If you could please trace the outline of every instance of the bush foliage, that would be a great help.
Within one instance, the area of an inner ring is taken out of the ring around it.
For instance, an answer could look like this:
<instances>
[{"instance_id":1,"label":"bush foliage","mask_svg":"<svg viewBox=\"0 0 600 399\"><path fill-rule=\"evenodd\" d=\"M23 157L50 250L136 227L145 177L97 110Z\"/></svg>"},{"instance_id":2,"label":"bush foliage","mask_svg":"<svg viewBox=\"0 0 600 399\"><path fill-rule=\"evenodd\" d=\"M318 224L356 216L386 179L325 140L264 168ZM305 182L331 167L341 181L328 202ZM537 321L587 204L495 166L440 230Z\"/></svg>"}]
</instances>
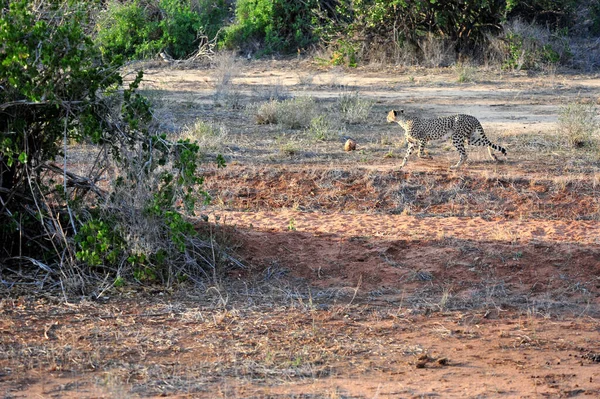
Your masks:
<instances>
[{"instance_id":1,"label":"bush foliage","mask_svg":"<svg viewBox=\"0 0 600 399\"><path fill-rule=\"evenodd\" d=\"M236 18L235 23L227 27L224 38L221 44L226 47L247 47L252 46L254 42L262 43L261 53L271 53L276 51L287 52L301 51L317 40L313 32L314 28L314 19L313 12L319 4L317 0L298 1L280 0L238 0L236 4L235 13Z\"/></svg>"},{"instance_id":2,"label":"bush foliage","mask_svg":"<svg viewBox=\"0 0 600 399\"><path fill-rule=\"evenodd\" d=\"M571 29L581 29L584 25L588 26L586 34L592 32L595 25L589 21L600 21L598 14L599 1L585 2L581 0L537 1L497 1L493 0L475 1L454 0L446 1L424 0L409 1L403 0L344 0L333 2L333 7L321 7L318 12L324 22L317 29L320 38L332 51L332 63L344 63L351 66L357 63L383 59L398 62L407 57L414 63L427 64L432 56L431 43L444 43L437 52L445 52L446 47L451 46L455 59L467 57L476 60L483 60L489 47L489 37L505 36L508 44L502 49L503 57L515 59L515 46L522 48L522 41L532 41L531 37L519 37L507 35L504 29L507 21L518 19L529 25L542 23L541 27L562 36ZM564 61L564 40L537 44L531 57L541 61Z\"/></svg>"},{"instance_id":3,"label":"bush foliage","mask_svg":"<svg viewBox=\"0 0 600 399\"><path fill-rule=\"evenodd\" d=\"M97 30L98 41L105 54L111 57L122 55L129 59L149 57L164 49L175 58L188 57L205 40L218 39L219 47L240 50L257 56L274 53L287 54L305 51L317 46L326 49L329 64L353 66L371 61L404 62L426 65L448 65L459 59L469 58L475 61L489 61L488 51L497 52L506 68L535 68L544 63L568 62L570 53L565 37L572 34L583 36L600 34L600 0L527 0L448 0L309 0L303 1L279 0L111 0L98 21ZM550 32L552 39L539 42L536 36L521 36L505 29L514 20ZM502 43L490 42L499 37Z\"/></svg>"},{"instance_id":4,"label":"bush foliage","mask_svg":"<svg viewBox=\"0 0 600 399\"><path fill-rule=\"evenodd\" d=\"M86 293L96 289L98 282L109 285L114 281L122 283L128 279L172 283L181 278L194 278L207 273L207 269L216 264L215 242L201 239L184 215L194 210L197 200L204 201L209 197L202 189L203 179L198 170L201 155L197 144L186 139L173 141L157 131L149 102L136 91L144 75L141 71L125 86L119 73L117 60L106 61L88 34L92 29L87 1L42 0L33 4L27 0L12 0L4 7L0 16L0 35L4 57L0 66L0 185L0 264L28 262L45 275L32 274L37 287L58 286L73 293ZM78 175L67 169L71 142L92 143L96 161L84 175ZM98 186L97 181L110 178L108 185ZM4 273L3 282L11 278Z\"/></svg>"},{"instance_id":5,"label":"bush foliage","mask_svg":"<svg viewBox=\"0 0 600 399\"><path fill-rule=\"evenodd\" d=\"M225 0L160 0L156 1L148 0L139 0L125 1L111 0L106 8L99 17L96 29L97 35L96 39L105 56L112 59L123 57L127 59L140 59L152 57L162 50L166 51L170 56L179 59L189 56L202 44L208 40L212 40L219 32L229 11Z\"/></svg>"}]
</instances>

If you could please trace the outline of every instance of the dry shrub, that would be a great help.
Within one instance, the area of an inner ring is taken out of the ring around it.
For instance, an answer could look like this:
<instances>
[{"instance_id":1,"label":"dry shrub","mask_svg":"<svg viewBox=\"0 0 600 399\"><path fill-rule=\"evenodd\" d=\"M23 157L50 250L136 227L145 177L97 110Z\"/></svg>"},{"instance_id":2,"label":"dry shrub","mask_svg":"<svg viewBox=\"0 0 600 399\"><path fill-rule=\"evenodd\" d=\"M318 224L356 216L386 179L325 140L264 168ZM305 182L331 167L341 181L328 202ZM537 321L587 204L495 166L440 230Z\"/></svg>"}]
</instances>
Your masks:
<instances>
[{"instance_id":1,"label":"dry shrub","mask_svg":"<svg viewBox=\"0 0 600 399\"><path fill-rule=\"evenodd\" d=\"M338 99L338 105L341 115L341 120L349 124L359 124L367 121L371 110L374 104L373 100L365 98L362 98L358 92L351 93L343 92Z\"/></svg>"},{"instance_id":2,"label":"dry shrub","mask_svg":"<svg viewBox=\"0 0 600 399\"><path fill-rule=\"evenodd\" d=\"M239 100L239 94L235 89L232 81L238 75L238 69L236 63L235 52L220 52L214 57L212 66L215 71L215 92L214 99L215 103L219 104L223 103L229 105L233 108L238 108Z\"/></svg>"},{"instance_id":3,"label":"dry shrub","mask_svg":"<svg viewBox=\"0 0 600 399\"><path fill-rule=\"evenodd\" d=\"M392 64L408 66L412 66L418 64L418 54L421 52L418 46L405 41L399 37L394 37L392 41L387 41L384 43L378 43L376 42L361 46L359 50L358 57L362 62L367 62L371 65L381 65ZM397 31L393 34L397 36Z\"/></svg>"},{"instance_id":4,"label":"dry shrub","mask_svg":"<svg viewBox=\"0 0 600 399\"><path fill-rule=\"evenodd\" d=\"M558 128L560 133L564 134L570 146L576 148L592 145L598 141L598 136L599 124L597 120L597 110L595 105L591 103L571 103L564 106L560 109L558 120Z\"/></svg>"},{"instance_id":5,"label":"dry shrub","mask_svg":"<svg viewBox=\"0 0 600 399\"><path fill-rule=\"evenodd\" d=\"M334 129L334 127L330 117L322 115L319 115L311 120L310 125L307 131L308 133L313 139L323 141L331 141L336 139L340 136Z\"/></svg>"},{"instance_id":6,"label":"dry shrub","mask_svg":"<svg viewBox=\"0 0 600 399\"><path fill-rule=\"evenodd\" d=\"M581 69L587 72L596 72L600 67L600 40L596 37L580 37L578 38L570 38L569 47L573 55L571 61L571 66L578 69Z\"/></svg>"},{"instance_id":7,"label":"dry shrub","mask_svg":"<svg viewBox=\"0 0 600 399\"><path fill-rule=\"evenodd\" d=\"M299 97L297 98L280 101L274 100L261 104L256 111L255 117L258 124L281 124L284 128L296 129L308 127L315 116L317 112L315 99L311 97Z\"/></svg>"},{"instance_id":8,"label":"dry shrub","mask_svg":"<svg viewBox=\"0 0 600 399\"><path fill-rule=\"evenodd\" d=\"M280 102L277 113L278 123L282 124L285 127L292 129L296 129L309 126L316 113L316 103L313 97L300 97Z\"/></svg>"},{"instance_id":9,"label":"dry shrub","mask_svg":"<svg viewBox=\"0 0 600 399\"><path fill-rule=\"evenodd\" d=\"M198 119L191 125L185 127L181 132L178 139L189 139L190 141L197 142L200 147L203 151L217 151L223 148L225 141L228 136L228 131L227 127L221 124L206 122L200 119Z\"/></svg>"},{"instance_id":10,"label":"dry shrub","mask_svg":"<svg viewBox=\"0 0 600 399\"><path fill-rule=\"evenodd\" d=\"M485 37L485 45L486 51L483 52L483 62L486 66L490 67L494 67L502 65L506 59L508 54L506 41L498 36L487 33Z\"/></svg>"},{"instance_id":11,"label":"dry shrub","mask_svg":"<svg viewBox=\"0 0 600 399\"><path fill-rule=\"evenodd\" d=\"M419 40L419 46L422 52L423 59L422 64L428 67L442 67L450 65L455 59L454 51L452 43L448 39L437 37L430 33L429 33Z\"/></svg>"},{"instance_id":12,"label":"dry shrub","mask_svg":"<svg viewBox=\"0 0 600 399\"><path fill-rule=\"evenodd\" d=\"M272 100L261 104L254 108L251 107L251 111L254 111L255 119L257 124L261 125L266 124L277 124L277 114L278 100Z\"/></svg>"}]
</instances>

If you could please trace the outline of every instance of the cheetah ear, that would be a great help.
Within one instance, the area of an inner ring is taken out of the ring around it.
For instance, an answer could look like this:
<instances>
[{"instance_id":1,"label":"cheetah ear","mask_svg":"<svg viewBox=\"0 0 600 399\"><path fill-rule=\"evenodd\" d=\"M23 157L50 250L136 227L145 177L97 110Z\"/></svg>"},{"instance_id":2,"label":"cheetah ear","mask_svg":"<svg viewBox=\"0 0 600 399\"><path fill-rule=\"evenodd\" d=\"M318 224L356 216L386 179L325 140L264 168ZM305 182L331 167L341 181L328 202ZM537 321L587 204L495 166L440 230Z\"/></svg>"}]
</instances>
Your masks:
<instances>
[{"instance_id":1,"label":"cheetah ear","mask_svg":"<svg viewBox=\"0 0 600 399\"><path fill-rule=\"evenodd\" d=\"M404 110L402 108L399 112L400 114L404 114Z\"/></svg>"},{"instance_id":2,"label":"cheetah ear","mask_svg":"<svg viewBox=\"0 0 600 399\"><path fill-rule=\"evenodd\" d=\"M396 110L392 110L392 112L395 118L397 115L397 111Z\"/></svg>"}]
</instances>

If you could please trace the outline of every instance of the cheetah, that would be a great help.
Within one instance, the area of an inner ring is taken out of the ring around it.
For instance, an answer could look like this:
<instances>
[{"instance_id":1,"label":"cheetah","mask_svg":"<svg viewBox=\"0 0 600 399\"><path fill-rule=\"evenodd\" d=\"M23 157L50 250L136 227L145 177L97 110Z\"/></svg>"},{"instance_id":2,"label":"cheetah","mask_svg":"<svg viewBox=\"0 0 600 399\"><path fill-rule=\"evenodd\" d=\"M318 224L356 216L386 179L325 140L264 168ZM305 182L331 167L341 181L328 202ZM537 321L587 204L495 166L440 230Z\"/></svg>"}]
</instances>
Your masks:
<instances>
[{"instance_id":1,"label":"cheetah","mask_svg":"<svg viewBox=\"0 0 600 399\"><path fill-rule=\"evenodd\" d=\"M454 146L460 155L460 159L454 166L450 166L450 169L458 169L467 159L464 142L466 140L468 144L480 146L487 146L490 157L497 162L497 156L493 153L493 149L499 151L506 156L506 149L498 145L491 143L485 135L484 131L479 121L473 116L462 114L432 119L424 119L417 117L410 117L404 114L404 110L397 111L392 109L387 116L387 123L397 122L404 130L408 144L407 151L400 168L406 165L408 158L418 144L418 156L422 158L425 157L423 151L427 141L445 139L451 137Z\"/></svg>"}]
</instances>

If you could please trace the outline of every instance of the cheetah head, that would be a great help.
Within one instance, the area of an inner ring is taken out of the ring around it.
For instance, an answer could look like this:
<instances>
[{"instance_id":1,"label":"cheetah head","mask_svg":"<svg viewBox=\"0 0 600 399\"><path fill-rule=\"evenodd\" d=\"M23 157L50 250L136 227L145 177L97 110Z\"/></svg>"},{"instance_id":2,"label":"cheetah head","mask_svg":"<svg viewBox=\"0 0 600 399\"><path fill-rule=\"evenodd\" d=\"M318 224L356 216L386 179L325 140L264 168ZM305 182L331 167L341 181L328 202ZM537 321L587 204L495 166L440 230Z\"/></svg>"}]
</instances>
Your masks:
<instances>
[{"instance_id":1,"label":"cheetah head","mask_svg":"<svg viewBox=\"0 0 600 399\"><path fill-rule=\"evenodd\" d=\"M398 116L403 116L404 114L404 110L396 111L397 110L392 110L388 113L387 118L387 122L389 123L398 122Z\"/></svg>"}]
</instances>

